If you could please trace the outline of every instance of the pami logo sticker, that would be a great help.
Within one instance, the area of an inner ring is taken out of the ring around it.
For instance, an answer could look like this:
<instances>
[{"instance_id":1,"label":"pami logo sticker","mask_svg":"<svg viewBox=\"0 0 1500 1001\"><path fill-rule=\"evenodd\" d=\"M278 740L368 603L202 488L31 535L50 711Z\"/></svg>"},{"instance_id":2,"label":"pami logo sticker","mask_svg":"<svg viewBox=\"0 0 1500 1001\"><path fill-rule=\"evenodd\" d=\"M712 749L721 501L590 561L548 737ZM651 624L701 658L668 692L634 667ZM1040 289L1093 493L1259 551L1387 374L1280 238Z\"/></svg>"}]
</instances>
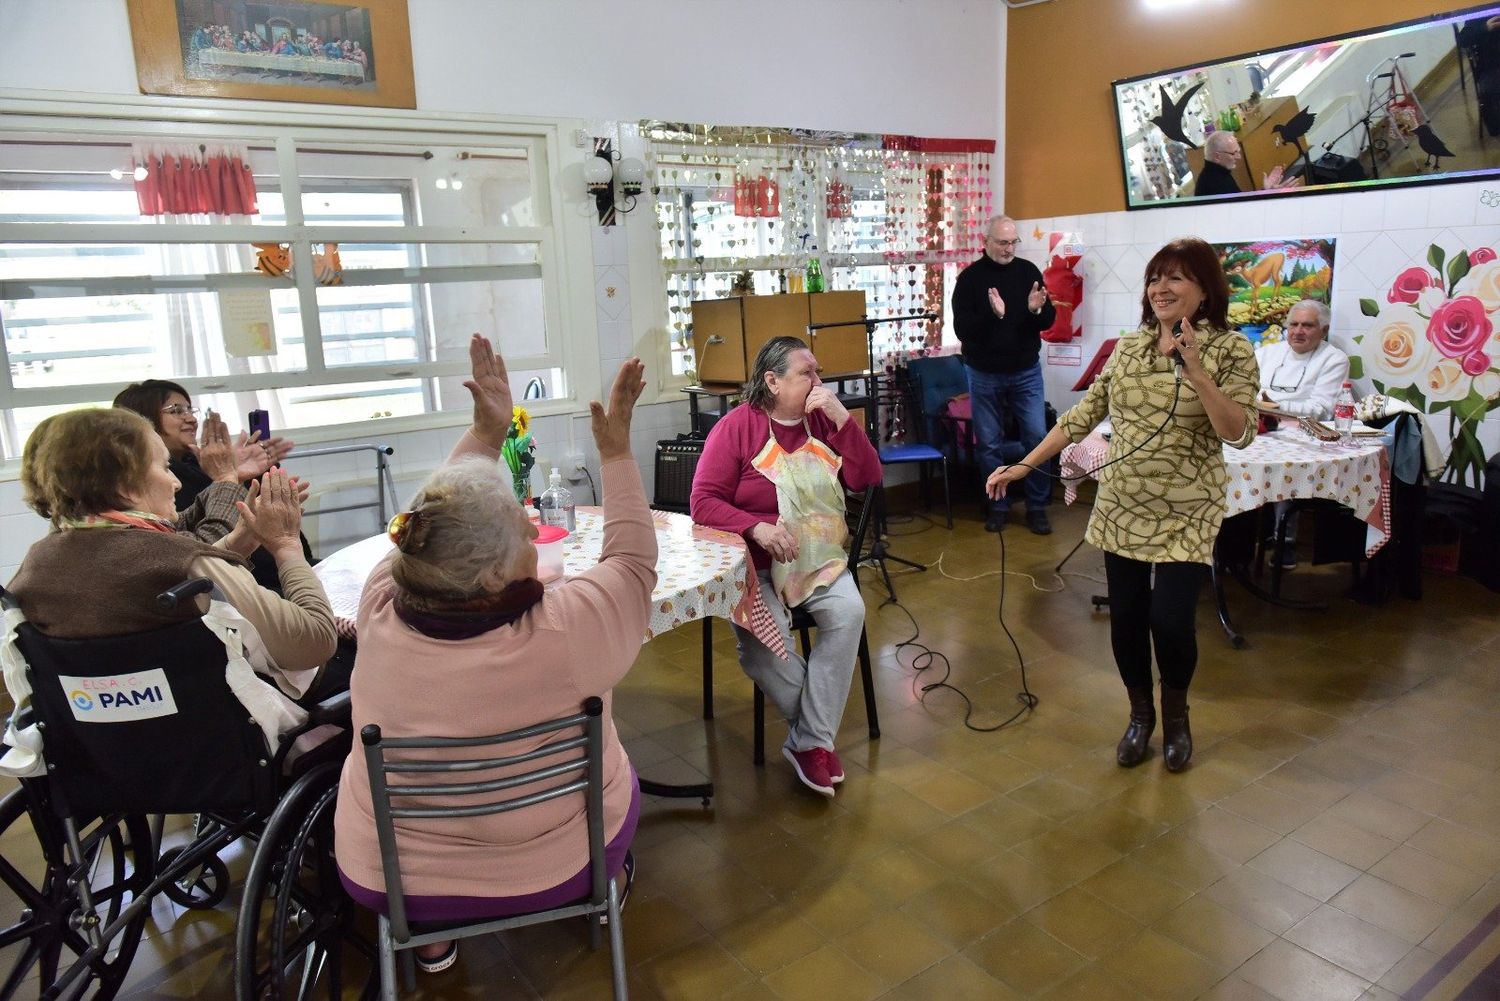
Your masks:
<instances>
[{"instance_id":1,"label":"pami logo sticker","mask_svg":"<svg viewBox=\"0 0 1500 1001\"><path fill-rule=\"evenodd\" d=\"M93 677L58 676L58 680L67 696L72 713L77 721L95 723L130 722L174 714L178 711L163 669L152 669L124 675Z\"/></svg>"}]
</instances>

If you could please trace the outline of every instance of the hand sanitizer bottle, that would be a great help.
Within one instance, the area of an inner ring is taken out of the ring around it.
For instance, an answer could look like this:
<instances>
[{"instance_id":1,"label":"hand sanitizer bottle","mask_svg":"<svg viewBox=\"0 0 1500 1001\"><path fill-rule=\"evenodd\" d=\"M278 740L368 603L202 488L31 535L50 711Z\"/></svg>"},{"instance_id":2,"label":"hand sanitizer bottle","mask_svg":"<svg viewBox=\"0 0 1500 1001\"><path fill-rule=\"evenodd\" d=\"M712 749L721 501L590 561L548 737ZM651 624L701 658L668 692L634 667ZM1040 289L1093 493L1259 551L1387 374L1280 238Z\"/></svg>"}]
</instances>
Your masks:
<instances>
[{"instance_id":1,"label":"hand sanitizer bottle","mask_svg":"<svg viewBox=\"0 0 1500 1001\"><path fill-rule=\"evenodd\" d=\"M539 500L542 524L558 526L570 532L575 531L575 507L570 491L562 485L560 470L554 468L550 474L548 487Z\"/></svg>"}]
</instances>

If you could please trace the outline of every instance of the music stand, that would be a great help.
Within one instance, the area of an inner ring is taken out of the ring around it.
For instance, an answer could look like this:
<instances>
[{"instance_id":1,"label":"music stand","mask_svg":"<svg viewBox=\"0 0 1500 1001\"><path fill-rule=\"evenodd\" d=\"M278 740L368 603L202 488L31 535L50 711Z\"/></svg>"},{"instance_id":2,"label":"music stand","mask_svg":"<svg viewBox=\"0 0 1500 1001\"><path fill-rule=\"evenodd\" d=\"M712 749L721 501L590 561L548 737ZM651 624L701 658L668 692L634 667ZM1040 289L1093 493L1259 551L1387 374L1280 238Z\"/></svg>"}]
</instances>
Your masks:
<instances>
[{"instance_id":1,"label":"music stand","mask_svg":"<svg viewBox=\"0 0 1500 1001\"><path fill-rule=\"evenodd\" d=\"M865 317L858 321L844 321L810 324L806 327L810 341L813 330L860 325L865 328L867 341L866 414L866 432L874 446L878 441L878 416L880 384L881 377L874 363L873 342L875 327L881 324L914 321L928 321L940 319L936 313L926 312L900 316L877 318ZM877 565L891 601L895 601L896 597L886 561L893 561L924 573L928 568L922 564L891 553L885 540L888 530L883 481L875 489L871 502L876 505L871 520L871 539L867 556L862 557L861 562L872 562Z\"/></svg>"}]
</instances>

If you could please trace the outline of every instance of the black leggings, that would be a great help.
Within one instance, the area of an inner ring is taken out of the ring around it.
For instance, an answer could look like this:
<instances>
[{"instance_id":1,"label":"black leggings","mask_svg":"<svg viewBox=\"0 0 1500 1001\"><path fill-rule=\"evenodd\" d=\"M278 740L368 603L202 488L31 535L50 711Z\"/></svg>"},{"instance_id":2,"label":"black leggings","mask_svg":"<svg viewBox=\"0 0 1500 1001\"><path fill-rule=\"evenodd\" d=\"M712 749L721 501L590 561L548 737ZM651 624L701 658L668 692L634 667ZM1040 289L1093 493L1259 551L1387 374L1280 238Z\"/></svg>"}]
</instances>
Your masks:
<instances>
[{"instance_id":1,"label":"black leggings","mask_svg":"<svg viewBox=\"0 0 1500 1001\"><path fill-rule=\"evenodd\" d=\"M1152 686L1151 653L1153 642L1163 685L1178 689L1188 688L1198 660L1195 629L1196 606L1206 567L1198 563L1149 563L1105 552L1105 566L1109 592L1112 646L1120 675L1127 688L1147 688Z\"/></svg>"}]
</instances>

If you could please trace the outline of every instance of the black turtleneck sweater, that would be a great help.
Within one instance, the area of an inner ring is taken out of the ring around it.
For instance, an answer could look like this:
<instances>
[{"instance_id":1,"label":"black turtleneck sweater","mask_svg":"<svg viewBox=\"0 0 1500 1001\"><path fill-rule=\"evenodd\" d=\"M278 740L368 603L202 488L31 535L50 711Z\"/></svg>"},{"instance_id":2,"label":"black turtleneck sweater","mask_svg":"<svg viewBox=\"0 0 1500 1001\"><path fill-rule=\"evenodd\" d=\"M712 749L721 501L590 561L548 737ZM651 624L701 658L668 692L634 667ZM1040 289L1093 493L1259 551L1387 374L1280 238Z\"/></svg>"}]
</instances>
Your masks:
<instances>
[{"instance_id":1,"label":"black turtleneck sweater","mask_svg":"<svg viewBox=\"0 0 1500 1001\"><path fill-rule=\"evenodd\" d=\"M1217 195L1239 193L1241 189L1230 170L1219 164L1209 161L1205 161L1197 179L1194 190L1194 196Z\"/></svg>"},{"instance_id":2,"label":"black turtleneck sweater","mask_svg":"<svg viewBox=\"0 0 1500 1001\"><path fill-rule=\"evenodd\" d=\"M1034 283L1042 283L1042 275L1034 264L1018 257L1001 266L987 255L983 255L958 274L952 298L954 332L961 343L963 361L972 368L989 373L1014 373L1037 364L1041 345L1040 332L1052 326L1056 313L1049 299L1037 315L1028 310L1028 298ZM997 317L989 303L990 288L998 288L1005 305L1005 318Z\"/></svg>"}]
</instances>

